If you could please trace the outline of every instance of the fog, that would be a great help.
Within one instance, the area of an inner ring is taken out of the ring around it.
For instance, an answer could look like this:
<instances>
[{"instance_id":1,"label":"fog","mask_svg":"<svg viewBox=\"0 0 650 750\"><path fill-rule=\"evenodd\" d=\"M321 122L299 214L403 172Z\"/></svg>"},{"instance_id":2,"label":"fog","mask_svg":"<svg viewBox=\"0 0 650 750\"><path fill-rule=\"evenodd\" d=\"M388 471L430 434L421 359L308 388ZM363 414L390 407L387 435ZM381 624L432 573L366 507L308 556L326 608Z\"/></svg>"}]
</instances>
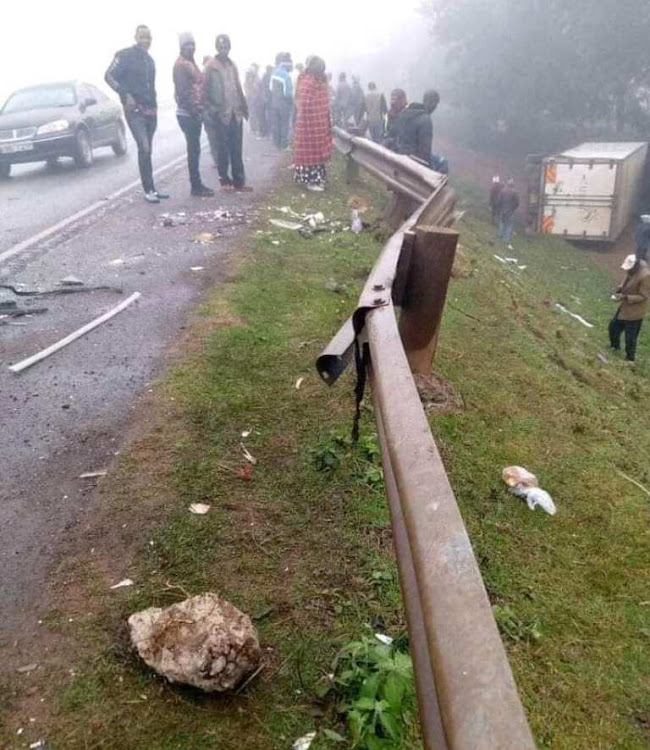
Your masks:
<instances>
[{"instance_id":1,"label":"fog","mask_svg":"<svg viewBox=\"0 0 650 750\"><path fill-rule=\"evenodd\" d=\"M0 49L0 99L4 100L15 88L36 83L76 78L97 84L103 82L103 75L115 51L132 43L135 26L143 22L151 27L153 36L152 54L158 66L158 88L163 99L171 96L171 69L178 52L177 33L191 30L197 39L197 60L214 52L214 38L219 33L230 33L233 45L232 56L243 71L253 61L264 65L272 62L277 51L288 50L297 62L314 53L325 58L330 69L336 72L344 66L353 73L355 67L366 77L372 75L372 61L380 62L384 78L395 78L384 82L387 87L396 83L413 61L394 59L386 73L386 53L397 44L402 45L406 56L410 55L409 37L422 31L424 24L418 12L419 0L381 6L368 0L331 0L323 4L287 0L278 3L246 2L213 5L195 0L166 6L159 1L131 2L116 0L107 5L95 4L91 13L87 2L68 0L55 4L38 1L11 5L8 11L11 34L6 34Z\"/></svg>"}]
</instances>

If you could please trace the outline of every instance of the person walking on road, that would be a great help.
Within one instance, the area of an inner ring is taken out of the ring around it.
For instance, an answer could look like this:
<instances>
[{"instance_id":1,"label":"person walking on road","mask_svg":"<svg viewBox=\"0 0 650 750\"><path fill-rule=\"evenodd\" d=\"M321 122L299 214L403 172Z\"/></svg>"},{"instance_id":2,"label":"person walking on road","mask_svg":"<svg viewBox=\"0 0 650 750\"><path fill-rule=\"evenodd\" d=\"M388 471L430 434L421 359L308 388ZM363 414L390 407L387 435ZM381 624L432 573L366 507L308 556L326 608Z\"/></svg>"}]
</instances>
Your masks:
<instances>
[{"instance_id":1,"label":"person walking on road","mask_svg":"<svg viewBox=\"0 0 650 750\"><path fill-rule=\"evenodd\" d=\"M364 107L368 124L370 137L376 143L382 143L385 131L385 121L388 110L384 95L377 91L377 85L373 82L368 83L368 91L365 96L365 103Z\"/></svg>"},{"instance_id":2,"label":"person walking on road","mask_svg":"<svg viewBox=\"0 0 650 750\"><path fill-rule=\"evenodd\" d=\"M650 250L650 215L643 215L636 233L636 254L627 258L621 267L627 272L626 278L613 297L621 304L609 325L610 346L616 351L620 350L621 335L625 333L626 362L635 363L638 337L646 314L650 297L650 270L647 263L647 257Z\"/></svg>"},{"instance_id":3,"label":"person walking on road","mask_svg":"<svg viewBox=\"0 0 650 750\"><path fill-rule=\"evenodd\" d=\"M243 120L248 119L248 107L237 68L230 58L231 42L228 35L222 34L217 37L216 42L217 55L206 65L206 77L204 95L204 103L205 115L214 127L217 135L218 163L219 176L222 189L233 189L240 192L250 190L246 185L243 158Z\"/></svg>"},{"instance_id":4,"label":"person walking on road","mask_svg":"<svg viewBox=\"0 0 650 750\"><path fill-rule=\"evenodd\" d=\"M325 70L325 62L317 56L311 56L308 61L306 70L300 77L300 95L297 99L296 123L294 137L294 180L314 192L321 192L325 189L326 177L326 164L331 158L333 146L330 106L329 86Z\"/></svg>"},{"instance_id":5,"label":"person walking on road","mask_svg":"<svg viewBox=\"0 0 650 750\"><path fill-rule=\"evenodd\" d=\"M145 25L140 25L136 28L135 45L117 52L105 75L105 81L120 97L124 110L126 120L137 146L139 169L145 200L151 203L159 203L162 198L170 198L168 194L156 189L154 182L152 160L152 149L153 137L157 127L157 101L155 83L156 71L155 64L149 53L152 41L151 30Z\"/></svg>"},{"instance_id":6,"label":"person walking on road","mask_svg":"<svg viewBox=\"0 0 650 750\"><path fill-rule=\"evenodd\" d=\"M406 107L408 102L406 94L404 90L398 88L391 91L390 98L390 106L386 120L386 133L384 145L391 150L396 151L398 138L397 131L397 125L401 114Z\"/></svg>"},{"instance_id":7,"label":"person walking on road","mask_svg":"<svg viewBox=\"0 0 650 750\"><path fill-rule=\"evenodd\" d=\"M439 103L440 97L436 91L428 90L424 95L422 103L411 103L401 112L396 123L397 149L399 153L416 157L428 166L432 166L432 146L433 134L432 115Z\"/></svg>"},{"instance_id":8,"label":"person walking on road","mask_svg":"<svg viewBox=\"0 0 650 750\"><path fill-rule=\"evenodd\" d=\"M186 140L188 168L192 195L200 197L209 197L214 195L214 191L204 185L201 179L199 167L201 148L203 76L194 59L196 47L193 35L189 33L179 34L180 55L174 66L173 75L177 108L177 120Z\"/></svg>"},{"instance_id":9,"label":"person walking on road","mask_svg":"<svg viewBox=\"0 0 650 750\"><path fill-rule=\"evenodd\" d=\"M287 53L279 53L276 57L276 67L270 79L270 100L271 130L274 144L280 150L287 150L289 146L289 138L294 102L294 94L291 73L293 67L291 55Z\"/></svg>"},{"instance_id":10,"label":"person walking on road","mask_svg":"<svg viewBox=\"0 0 650 750\"><path fill-rule=\"evenodd\" d=\"M500 192L496 205L498 220L498 230L499 236L507 246L510 243L514 227L514 220L515 214L520 204L519 196L515 188L514 180L511 177L507 182L506 186Z\"/></svg>"}]
</instances>

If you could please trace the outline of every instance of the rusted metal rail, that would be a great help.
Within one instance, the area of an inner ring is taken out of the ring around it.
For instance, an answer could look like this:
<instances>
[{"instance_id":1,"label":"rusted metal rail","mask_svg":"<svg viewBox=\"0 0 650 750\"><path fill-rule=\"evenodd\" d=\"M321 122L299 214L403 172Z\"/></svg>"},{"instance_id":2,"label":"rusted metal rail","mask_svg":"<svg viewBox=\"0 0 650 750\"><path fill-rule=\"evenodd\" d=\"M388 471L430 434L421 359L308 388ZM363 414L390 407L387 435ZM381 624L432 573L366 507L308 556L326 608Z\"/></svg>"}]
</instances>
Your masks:
<instances>
[{"instance_id":1,"label":"rusted metal rail","mask_svg":"<svg viewBox=\"0 0 650 750\"><path fill-rule=\"evenodd\" d=\"M452 229L454 197L446 178L390 151L337 129L335 142L341 151L381 179L400 196L421 204L385 245L365 285L356 309L317 361L317 370L331 386L346 369L355 345L367 358L400 578L409 629L423 736L426 750L531 750L535 747L466 530L419 397L413 374L429 375L458 237Z\"/></svg>"}]
</instances>

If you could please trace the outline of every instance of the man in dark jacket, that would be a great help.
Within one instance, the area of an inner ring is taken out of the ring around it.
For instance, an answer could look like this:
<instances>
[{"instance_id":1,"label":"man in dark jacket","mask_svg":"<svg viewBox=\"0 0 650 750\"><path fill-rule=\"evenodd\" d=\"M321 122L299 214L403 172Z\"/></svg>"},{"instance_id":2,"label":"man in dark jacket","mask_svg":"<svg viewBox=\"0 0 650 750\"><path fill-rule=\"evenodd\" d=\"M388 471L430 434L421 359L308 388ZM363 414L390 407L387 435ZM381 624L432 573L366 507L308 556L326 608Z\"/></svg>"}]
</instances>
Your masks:
<instances>
[{"instance_id":1,"label":"man in dark jacket","mask_svg":"<svg viewBox=\"0 0 650 750\"><path fill-rule=\"evenodd\" d=\"M218 168L222 189L234 189L238 191L252 190L245 185L245 173L243 161L243 120L248 120L248 107L237 68L230 58L231 43L228 35L219 35L216 40L217 55L206 66L206 76L204 98L204 106L205 116L217 130Z\"/></svg>"},{"instance_id":2,"label":"man in dark jacket","mask_svg":"<svg viewBox=\"0 0 650 750\"><path fill-rule=\"evenodd\" d=\"M177 108L177 121L186 138L188 166L192 196L209 197L214 195L214 191L203 185L200 174L199 166L201 147L203 76L194 59L196 47L194 37L189 33L179 34L180 55L174 66L173 75Z\"/></svg>"},{"instance_id":3,"label":"man in dark jacket","mask_svg":"<svg viewBox=\"0 0 650 750\"><path fill-rule=\"evenodd\" d=\"M415 156L428 166L432 165L432 147L433 129L431 116L439 104L440 98L439 94L432 89L424 93L423 103L411 103L401 113L396 124L397 149L399 153Z\"/></svg>"},{"instance_id":4,"label":"man in dark jacket","mask_svg":"<svg viewBox=\"0 0 650 750\"><path fill-rule=\"evenodd\" d=\"M137 145L140 176L146 200L151 203L159 203L161 198L169 198L168 194L156 190L153 178L152 155L152 143L157 124L157 102L155 86L155 64L148 51L152 41L151 31L147 26L141 25L136 28L135 45L117 52L105 75L106 83L119 94L124 108L125 118Z\"/></svg>"},{"instance_id":5,"label":"man in dark jacket","mask_svg":"<svg viewBox=\"0 0 650 750\"><path fill-rule=\"evenodd\" d=\"M514 226L514 216L520 204L519 196L515 188L515 184L513 179L509 179L506 185L501 191L497 201L498 229L499 235L504 242L508 245L510 242Z\"/></svg>"}]
</instances>

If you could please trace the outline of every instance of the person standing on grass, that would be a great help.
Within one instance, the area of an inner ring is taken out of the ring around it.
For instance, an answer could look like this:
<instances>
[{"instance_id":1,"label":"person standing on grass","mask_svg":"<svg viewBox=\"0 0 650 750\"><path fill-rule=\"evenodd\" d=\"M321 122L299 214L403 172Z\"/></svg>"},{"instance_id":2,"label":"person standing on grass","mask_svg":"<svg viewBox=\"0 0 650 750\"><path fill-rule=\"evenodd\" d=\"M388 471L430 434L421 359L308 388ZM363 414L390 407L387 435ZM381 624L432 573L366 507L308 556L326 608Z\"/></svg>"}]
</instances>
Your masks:
<instances>
[{"instance_id":1,"label":"person standing on grass","mask_svg":"<svg viewBox=\"0 0 650 750\"><path fill-rule=\"evenodd\" d=\"M209 197L214 195L214 191L205 186L202 182L199 169L201 147L203 76L194 59L196 48L194 37L189 33L179 34L180 54L173 68L173 78L175 90L175 98L177 106L177 120L186 140L187 146L187 158L191 189L191 195L201 197Z\"/></svg>"},{"instance_id":2,"label":"person standing on grass","mask_svg":"<svg viewBox=\"0 0 650 750\"><path fill-rule=\"evenodd\" d=\"M289 150L289 139L294 102L294 94L291 73L293 66L291 55L287 53L279 53L276 57L276 67L271 77L270 84L270 98L271 130L274 144L280 150Z\"/></svg>"},{"instance_id":3,"label":"person standing on grass","mask_svg":"<svg viewBox=\"0 0 650 750\"><path fill-rule=\"evenodd\" d=\"M622 268L628 272L623 283L617 290L615 299L621 303L609 326L610 346L616 351L620 350L621 335L625 334L626 361L630 363L635 362L638 337L646 314L650 297L650 270L647 263L647 258L650 247L650 215L643 215L636 233L636 242L637 246L636 255L625 259Z\"/></svg>"},{"instance_id":4,"label":"person standing on grass","mask_svg":"<svg viewBox=\"0 0 650 750\"><path fill-rule=\"evenodd\" d=\"M386 101L384 95L377 91L377 85L373 82L368 83L368 91L365 96L365 103L364 108L368 124L370 137L376 143L380 143L383 141L385 129L385 119L388 111Z\"/></svg>"},{"instance_id":5,"label":"person standing on grass","mask_svg":"<svg viewBox=\"0 0 650 750\"><path fill-rule=\"evenodd\" d=\"M507 246L510 243L514 227L514 220L515 214L520 204L519 196L515 188L514 180L511 177L507 182L506 186L501 190L496 204L498 219L498 229L499 237L504 241Z\"/></svg>"},{"instance_id":6,"label":"person standing on grass","mask_svg":"<svg viewBox=\"0 0 650 750\"><path fill-rule=\"evenodd\" d=\"M325 62L317 56L310 56L307 67L300 79L300 94L297 101L296 123L293 148L294 178L296 182L315 192L321 192L325 189L326 175L326 164L331 158L333 147L330 107L329 86L325 70Z\"/></svg>"},{"instance_id":7,"label":"person standing on grass","mask_svg":"<svg viewBox=\"0 0 650 750\"><path fill-rule=\"evenodd\" d=\"M149 53L152 41L151 30L145 25L139 25L136 29L135 44L116 53L112 62L105 74L105 81L119 96L123 106L126 120L137 146L139 171L145 200L150 203L159 203L161 199L169 198L168 194L155 189L152 161L152 144L157 125L157 100L155 84L156 71L155 64Z\"/></svg>"},{"instance_id":8,"label":"person standing on grass","mask_svg":"<svg viewBox=\"0 0 650 750\"><path fill-rule=\"evenodd\" d=\"M242 87L237 67L230 58L231 42L228 35L222 34L217 37L216 42L217 55L211 59L206 68L206 76L204 96L204 106L206 114L217 131L218 167L221 186L223 190L247 191L253 189L246 186L243 158L243 121L249 119L248 106Z\"/></svg>"},{"instance_id":9,"label":"person standing on grass","mask_svg":"<svg viewBox=\"0 0 650 750\"><path fill-rule=\"evenodd\" d=\"M492 179L492 185L489 194L489 202L493 223L496 225L498 221L498 201L504 186L499 176L495 175Z\"/></svg>"},{"instance_id":10,"label":"person standing on grass","mask_svg":"<svg viewBox=\"0 0 650 750\"><path fill-rule=\"evenodd\" d=\"M408 102L406 92L402 89L397 88L391 91L390 98L390 106L386 120L386 134L384 142L384 146L396 152L398 138L397 129L397 125L401 114L406 107Z\"/></svg>"}]
</instances>

